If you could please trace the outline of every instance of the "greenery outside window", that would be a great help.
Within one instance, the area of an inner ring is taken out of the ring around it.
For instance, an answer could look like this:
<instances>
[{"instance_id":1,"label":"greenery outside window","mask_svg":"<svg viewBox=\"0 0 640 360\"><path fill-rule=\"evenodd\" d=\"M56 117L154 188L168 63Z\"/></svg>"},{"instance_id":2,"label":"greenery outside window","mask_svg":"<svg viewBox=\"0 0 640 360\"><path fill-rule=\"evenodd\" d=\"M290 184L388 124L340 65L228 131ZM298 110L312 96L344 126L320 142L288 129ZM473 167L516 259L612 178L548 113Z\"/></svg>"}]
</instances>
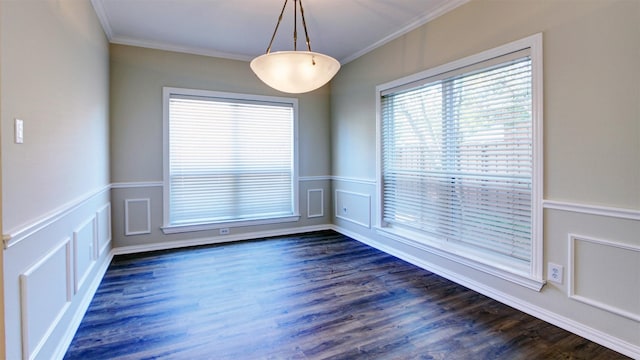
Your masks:
<instances>
[{"instance_id":1,"label":"greenery outside window","mask_svg":"<svg viewBox=\"0 0 640 360\"><path fill-rule=\"evenodd\" d=\"M379 229L385 234L423 246L444 256L538 289L542 283L541 192L542 186L541 125L541 36L538 35L402 79L378 87L379 185L380 204L378 210Z\"/></svg>"}]
</instances>

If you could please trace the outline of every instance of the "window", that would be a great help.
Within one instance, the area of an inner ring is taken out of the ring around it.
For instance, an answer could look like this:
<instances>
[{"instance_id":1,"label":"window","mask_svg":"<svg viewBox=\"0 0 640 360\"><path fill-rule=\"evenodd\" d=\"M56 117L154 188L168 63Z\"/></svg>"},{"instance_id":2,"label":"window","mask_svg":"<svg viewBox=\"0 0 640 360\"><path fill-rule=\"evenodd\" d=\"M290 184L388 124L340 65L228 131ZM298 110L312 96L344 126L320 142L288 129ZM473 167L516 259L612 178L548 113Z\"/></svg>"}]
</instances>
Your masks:
<instances>
[{"instance_id":1,"label":"window","mask_svg":"<svg viewBox=\"0 0 640 360\"><path fill-rule=\"evenodd\" d=\"M295 140L297 103L296 99L252 96L236 94L172 88L163 88L165 138L164 175L164 232L173 232L297 220L297 182L295 154L296 147Z\"/></svg>"},{"instance_id":2,"label":"window","mask_svg":"<svg viewBox=\"0 0 640 360\"><path fill-rule=\"evenodd\" d=\"M539 49L540 35L514 43L379 87L379 190L380 196L379 221L381 230L434 248L449 257L501 275L505 274L534 288L539 288L542 277L541 270L540 196L541 184L541 126L538 90L541 86Z\"/></svg>"}]
</instances>

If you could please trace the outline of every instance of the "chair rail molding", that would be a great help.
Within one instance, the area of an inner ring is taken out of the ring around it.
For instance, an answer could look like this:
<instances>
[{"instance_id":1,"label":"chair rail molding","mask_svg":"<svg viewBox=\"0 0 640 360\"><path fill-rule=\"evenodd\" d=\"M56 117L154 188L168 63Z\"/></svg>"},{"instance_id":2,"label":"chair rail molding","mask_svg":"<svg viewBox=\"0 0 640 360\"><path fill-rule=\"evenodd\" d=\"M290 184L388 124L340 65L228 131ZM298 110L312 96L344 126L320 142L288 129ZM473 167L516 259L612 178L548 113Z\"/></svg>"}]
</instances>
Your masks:
<instances>
[{"instance_id":1,"label":"chair rail molding","mask_svg":"<svg viewBox=\"0 0 640 360\"><path fill-rule=\"evenodd\" d=\"M640 210L623 208L607 207L598 205L578 203L564 201L548 200L543 200L543 207L546 209L550 209L567 211L593 215L612 217L631 220L640 220Z\"/></svg>"},{"instance_id":2,"label":"chair rail molding","mask_svg":"<svg viewBox=\"0 0 640 360\"><path fill-rule=\"evenodd\" d=\"M87 203L96 197L111 189L111 185L107 185L99 189L87 193L33 220L28 222L23 226L12 230L2 235L4 249L7 249L66 216Z\"/></svg>"}]
</instances>

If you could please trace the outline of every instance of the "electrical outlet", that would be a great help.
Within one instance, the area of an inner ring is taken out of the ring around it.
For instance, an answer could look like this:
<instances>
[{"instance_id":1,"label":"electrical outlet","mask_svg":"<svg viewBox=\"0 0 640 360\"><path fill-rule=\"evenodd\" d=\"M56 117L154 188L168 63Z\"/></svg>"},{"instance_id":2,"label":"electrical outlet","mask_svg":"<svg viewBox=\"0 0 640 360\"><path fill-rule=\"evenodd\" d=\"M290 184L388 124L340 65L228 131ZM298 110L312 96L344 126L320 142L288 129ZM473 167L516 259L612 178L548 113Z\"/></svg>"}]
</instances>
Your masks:
<instances>
[{"instance_id":1,"label":"electrical outlet","mask_svg":"<svg viewBox=\"0 0 640 360\"><path fill-rule=\"evenodd\" d=\"M220 229L219 230L219 234L222 235L228 235L230 232L229 228L222 228Z\"/></svg>"},{"instance_id":2,"label":"electrical outlet","mask_svg":"<svg viewBox=\"0 0 640 360\"><path fill-rule=\"evenodd\" d=\"M552 263L548 263L548 275L547 273L548 280L559 284L562 284L563 280L563 266L556 264Z\"/></svg>"}]
</instances>

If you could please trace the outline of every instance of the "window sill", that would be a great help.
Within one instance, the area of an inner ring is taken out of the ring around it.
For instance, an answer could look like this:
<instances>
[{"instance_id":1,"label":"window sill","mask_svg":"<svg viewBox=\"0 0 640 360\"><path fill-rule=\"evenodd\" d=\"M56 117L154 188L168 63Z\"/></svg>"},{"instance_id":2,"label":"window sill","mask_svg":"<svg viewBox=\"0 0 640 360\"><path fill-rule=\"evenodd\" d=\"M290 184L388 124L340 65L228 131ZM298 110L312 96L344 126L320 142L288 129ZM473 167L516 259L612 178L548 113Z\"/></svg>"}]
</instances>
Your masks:
<instances>
[{"instance_id":1,"label":"window sill","mask_svg":"<svg viewBox=\"0 0 640 360\"><path fill-rule=\"evenodd\" d=\"M418 249L428 252L449 260L469 267L525 287L535 291L539 292L546 282L522 271L515 271L506 266L490 265L485 262L481 261L479 256L466 252L463 254L453 248L449 249L445 249L439 242L427 240L423 240L424 237L412 232L388 228L377 227L376 230L381 235ZM540 261L535 259L532 261Z\"/></svg>"},{"instance_id":2,"label":"window sill","mask_svg":"<svg viewBox=\"0 0 640 360\"><path fill-rule=\"evenodd\" d=\"M244 220L209 223L188 224L182 225L166 225L161 228L164 234L173 234L189 232L213 230L227 228L250 226L264 225L299 221L301 215L298 214L289 216L263 219L250 219Z\"/></svg>"}]
</instances>

